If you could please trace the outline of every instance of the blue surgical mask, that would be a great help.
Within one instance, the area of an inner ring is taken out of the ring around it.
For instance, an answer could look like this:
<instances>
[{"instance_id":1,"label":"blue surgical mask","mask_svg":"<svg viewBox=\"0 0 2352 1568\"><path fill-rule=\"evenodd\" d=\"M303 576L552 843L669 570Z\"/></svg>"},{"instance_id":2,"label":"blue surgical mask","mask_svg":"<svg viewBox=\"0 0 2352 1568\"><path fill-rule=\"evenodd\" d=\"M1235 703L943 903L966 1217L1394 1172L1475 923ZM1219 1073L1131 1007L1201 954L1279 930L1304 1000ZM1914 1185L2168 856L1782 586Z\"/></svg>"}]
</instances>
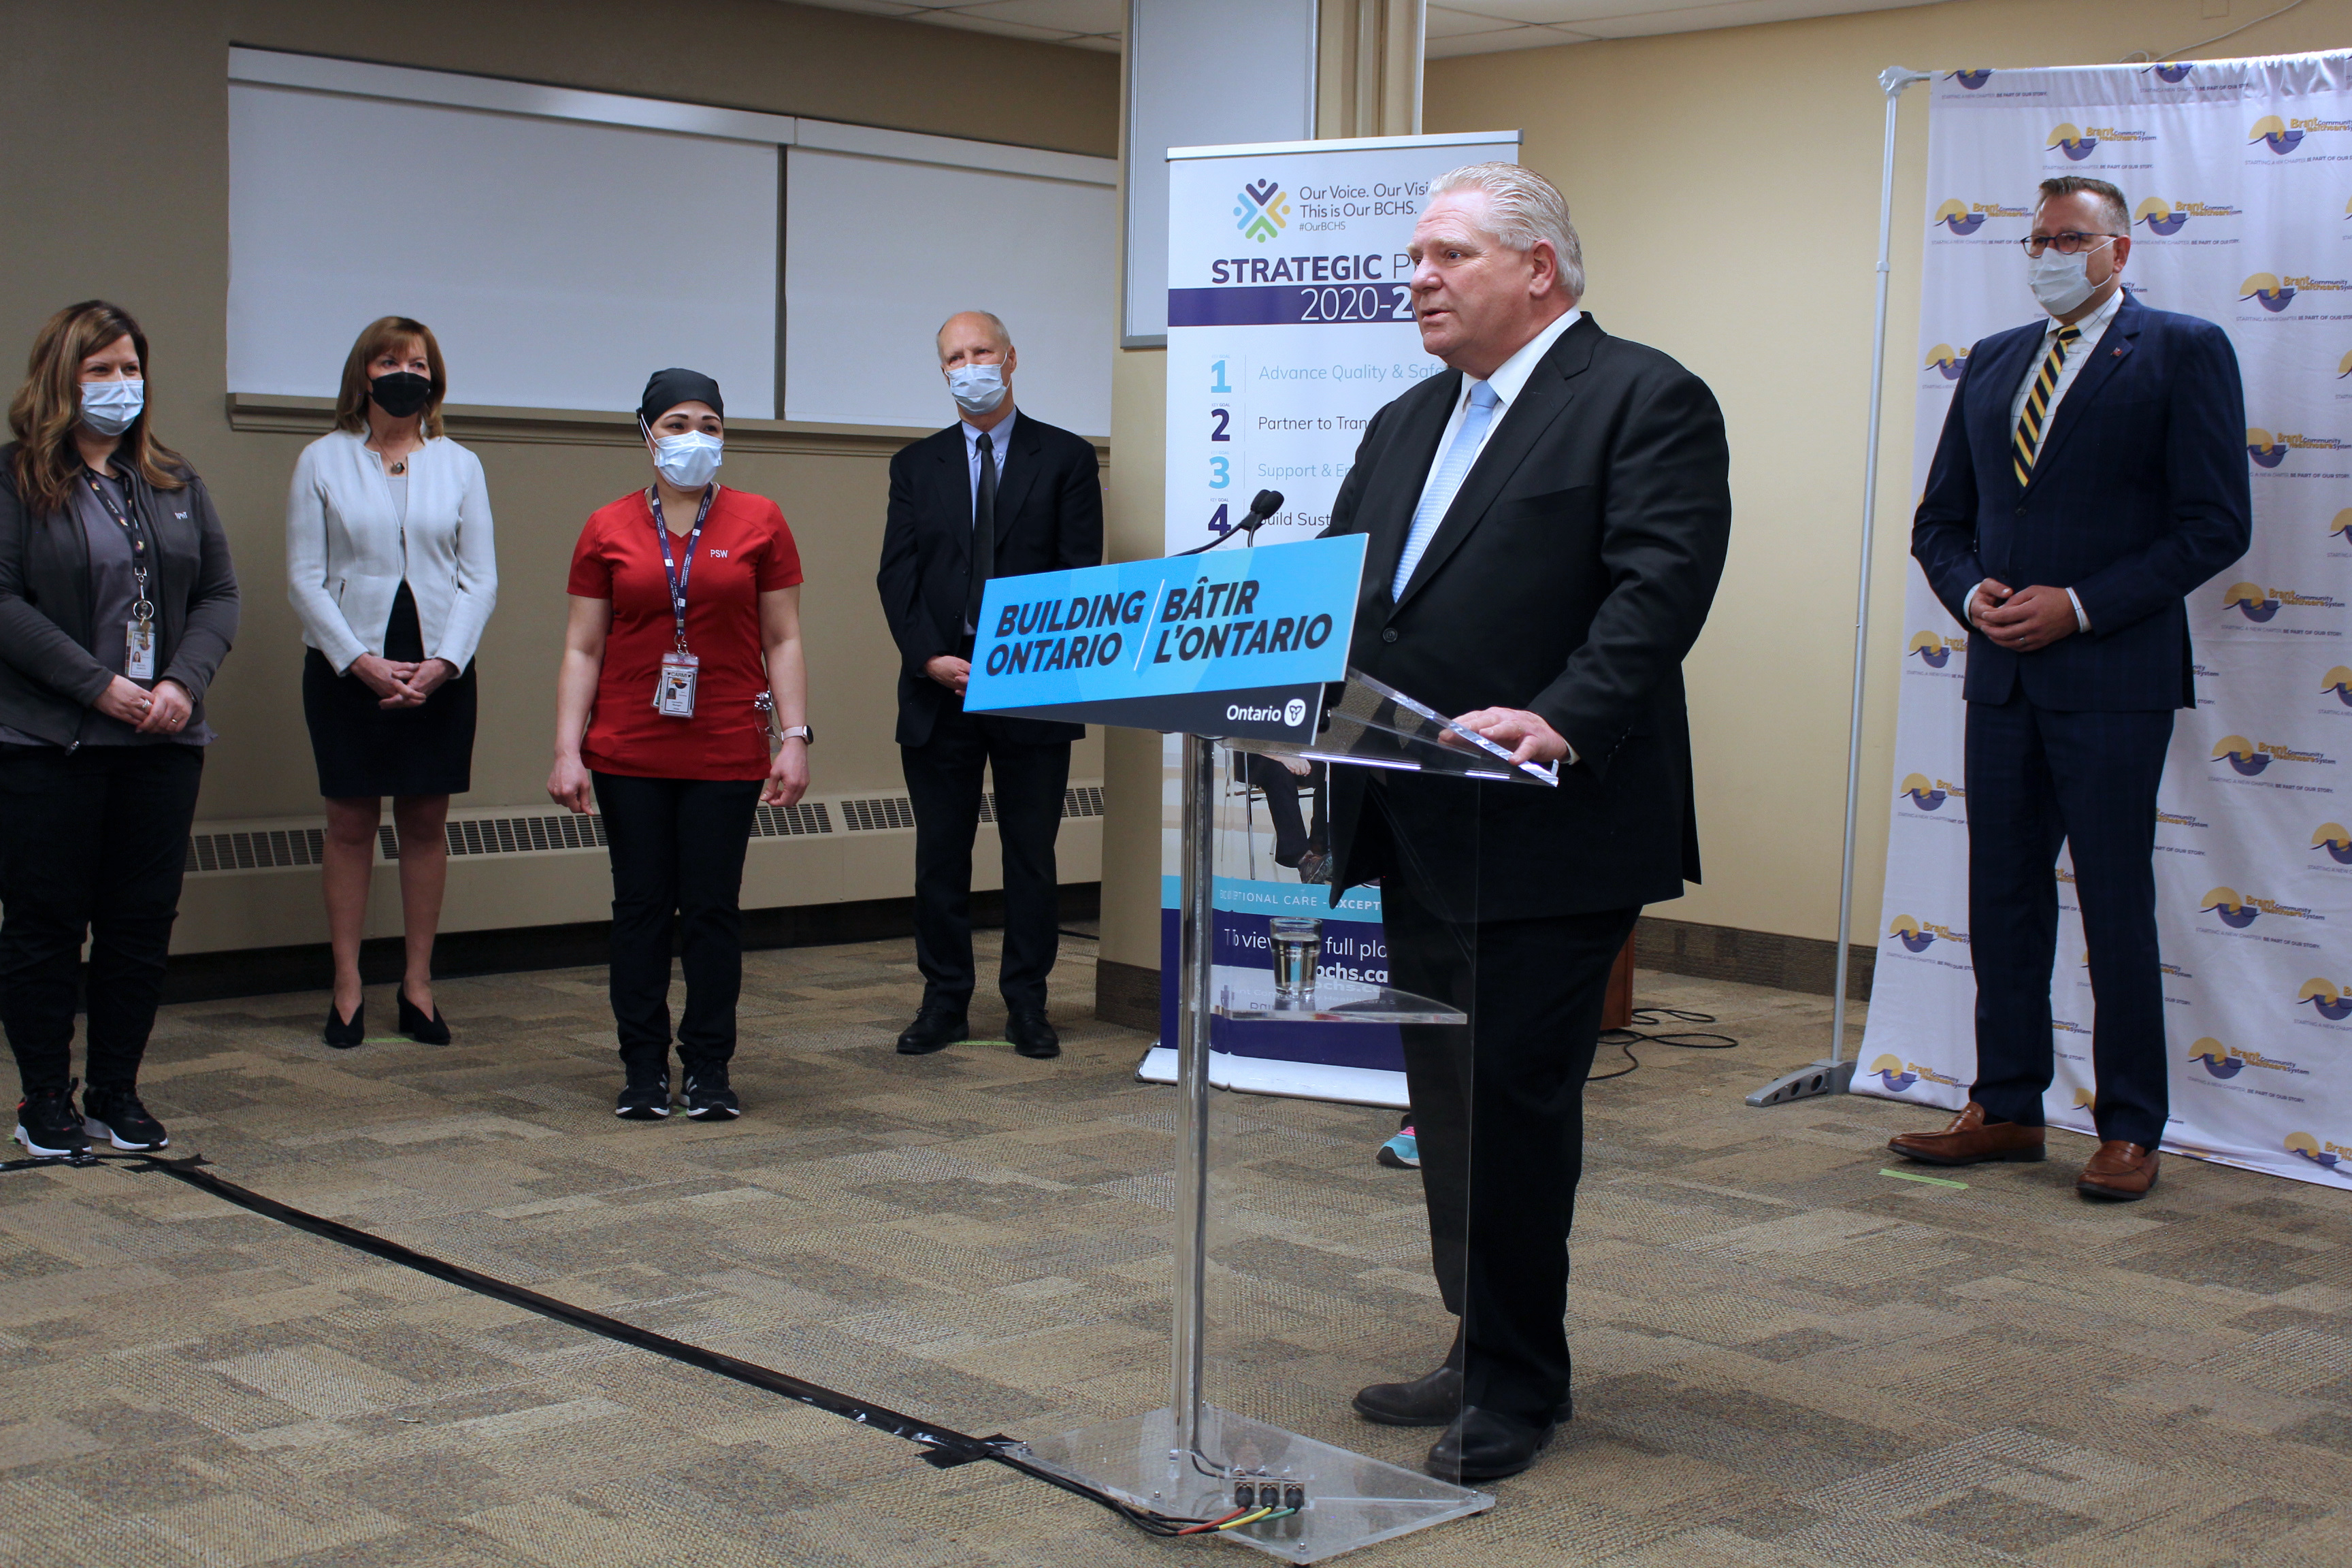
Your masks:
<instances>
[{"instance_id":1,"label":"blue surgical mask","mask_svg":"<svg viewBox=\"0 0 2352 1568\"><path fill-rule=\"evenodd\" d=\"M144 383L137 378L80 383L80 414L82 422L101 436L120 436L139 417L143 409Z\"/></svg>"},{"instance_id":2,"label":"blue surgical mask","mask_svg":"<svg viewBox=\"0 0 2352 1568\"><path fill-rule=\"evenodd\" d=\"M680 435L655 438L655 466L665 479L680 489L698 489L709 483L722 463L722 443L720 438L698 432L688 432Z\"/></svg>"},{"instance_id":3,"label":"blue surgical mask","mask_svg":"<svg viewBox=\"0 0 2352 1568\"><path fill-rule=\"evenodd\" d=\"M992 412L1000 405L1006 393L1003 378L1003 366L1001 363L960 364L947 370L948 385L956 404L965 414L982 415Z\"/></svg>"}]
</instances>

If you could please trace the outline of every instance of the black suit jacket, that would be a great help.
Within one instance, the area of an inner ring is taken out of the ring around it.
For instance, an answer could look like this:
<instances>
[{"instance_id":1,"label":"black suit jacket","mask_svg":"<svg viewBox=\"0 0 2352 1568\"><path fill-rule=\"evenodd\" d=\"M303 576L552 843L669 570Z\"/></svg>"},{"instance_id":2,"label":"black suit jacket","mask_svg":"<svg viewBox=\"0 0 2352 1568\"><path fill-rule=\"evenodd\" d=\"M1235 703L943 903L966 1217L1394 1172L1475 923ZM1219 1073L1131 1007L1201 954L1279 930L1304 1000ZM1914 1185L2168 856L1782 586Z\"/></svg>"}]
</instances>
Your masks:
<instances>
[{"instance_id":1,"label":"black suit jacket","mask_svg":"<svg viewBox=\"0 0 2352 1568\"><path fill-rule=\"evenodd\" d=\"M888 506L877 582L882 605L900 655L897 741L905 747L926 744L939 711L959 700L923 672L932 657L961 655L974 510L967 454L960 423L900 449L891 460ZM1008 576L1096 565L1102 560L1102 508L1098 460L1090 441L1039 420L1020 411L1003 465L995 510L994 575ZM1015 740L1041 742L1075 741L1084 735L1084 725L1009 718L1002 721Z\"/></svg>"},{"instance_id":2,"label":"black suit jacket","mask_svg":"<svg viewBox=\"0 0 2352 1568\"><path fill-rule=\"evenodd\" d=\"M1608 335L1587 315L1556 341L1493 432L1404 588L1392 601L1390 585L1462 379L1457 372L1436 376L1389 404L1370 421L1327 531L1370 536L1350 658L1360 668L1450 716L1491 704L1532 710L1559 730L1579 754L1556 788L1334 769L1336 889L1415 868L1423 890L1442 880L1464 897L1453 918L1525 919L1620 909L1677 897L1700 874L1682 660L1702 628L1723 568L1729 531L1728 457L1721 413L1708 387L1664 353Z\"/></svg>"}]
</instances>

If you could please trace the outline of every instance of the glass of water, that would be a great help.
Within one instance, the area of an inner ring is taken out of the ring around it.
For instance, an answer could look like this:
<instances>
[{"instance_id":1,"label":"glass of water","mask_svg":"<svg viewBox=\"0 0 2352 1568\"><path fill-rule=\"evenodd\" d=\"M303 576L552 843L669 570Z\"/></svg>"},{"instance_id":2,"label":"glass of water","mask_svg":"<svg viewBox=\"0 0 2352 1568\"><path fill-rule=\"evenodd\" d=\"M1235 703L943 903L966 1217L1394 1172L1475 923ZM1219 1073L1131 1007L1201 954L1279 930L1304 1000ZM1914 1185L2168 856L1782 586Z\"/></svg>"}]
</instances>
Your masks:
<instances>
[{"instance_id":1,"label":"glass of water","mask_svg":"<svg viewBox=\"0 0 2352 1568\"><path fill-rule=\"evenodd\" d=\"M1311 1003L1322 944L1322 920L1314 917L1276 916L1269 921L1276 989L1278 1001L1300 1004Z\"/></svg>"}]
</instances>

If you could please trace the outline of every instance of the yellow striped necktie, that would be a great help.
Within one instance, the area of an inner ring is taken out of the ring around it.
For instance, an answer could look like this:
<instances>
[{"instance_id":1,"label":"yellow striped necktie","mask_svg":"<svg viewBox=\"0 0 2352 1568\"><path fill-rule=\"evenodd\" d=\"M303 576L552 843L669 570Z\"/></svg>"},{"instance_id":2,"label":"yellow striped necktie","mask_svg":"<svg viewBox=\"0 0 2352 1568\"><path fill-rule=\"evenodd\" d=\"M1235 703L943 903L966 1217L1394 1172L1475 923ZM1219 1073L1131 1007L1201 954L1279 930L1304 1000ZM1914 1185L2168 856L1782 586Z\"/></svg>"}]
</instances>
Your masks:
<instances>
[{"instance_id":1,"label":"yellow striped necktie","mask_svg":"<svg viewBox=\"0 0 2352 1568\"><path fill-rule=\"evenodd\" d=\"M2056 383L2069 348L2082 334L2078 325L2062 326L2042 364L2025 401L2013 437L2013 466L2021 486L2029 483Z\"/></svg>"}]
</instances>

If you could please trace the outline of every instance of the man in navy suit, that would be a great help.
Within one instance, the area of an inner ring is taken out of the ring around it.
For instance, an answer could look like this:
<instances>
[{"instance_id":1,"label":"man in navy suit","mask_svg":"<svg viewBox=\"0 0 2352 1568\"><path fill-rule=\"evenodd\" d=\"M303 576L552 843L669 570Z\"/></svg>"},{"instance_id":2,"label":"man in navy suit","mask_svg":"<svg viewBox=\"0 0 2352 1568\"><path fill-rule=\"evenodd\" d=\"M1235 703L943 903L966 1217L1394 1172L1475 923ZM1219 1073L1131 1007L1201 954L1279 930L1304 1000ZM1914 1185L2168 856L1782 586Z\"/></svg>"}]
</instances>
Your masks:
<instances>
[{"instance_id":1,"label":"man in navy suit","mask_svg":"<svg viewBox=\"0 0 2352 1568\"><path fill-rule=\"evenodd\" d=\"M2031 286L2051 319L1982 340L1966 360L1915 521L1913 551L1939 600L1970 628L1966 680L1970 938L1977 984L1978 1074L1968 1106L1943 1131L1895 1137L1895 1152L1938 1165L2044 1158L2043 1095L2053 1078L2051 991L2057 915L2054 858L2062 840L2071 850L2096 1005L2094 1053L2099 1145L2076 1183L2084 1197L2133 1201L2154 1186L2169 1099L2152 862L2157 798L2176 710L2195 705L2184 596L2244 553L2251 536L2243 399L2234 349L2216 324L2138 305L2121 288L2130 248L2127 203L2107 182L2071 175L2044 181L2026 248Z\"/></svg>"}]
</instances>

